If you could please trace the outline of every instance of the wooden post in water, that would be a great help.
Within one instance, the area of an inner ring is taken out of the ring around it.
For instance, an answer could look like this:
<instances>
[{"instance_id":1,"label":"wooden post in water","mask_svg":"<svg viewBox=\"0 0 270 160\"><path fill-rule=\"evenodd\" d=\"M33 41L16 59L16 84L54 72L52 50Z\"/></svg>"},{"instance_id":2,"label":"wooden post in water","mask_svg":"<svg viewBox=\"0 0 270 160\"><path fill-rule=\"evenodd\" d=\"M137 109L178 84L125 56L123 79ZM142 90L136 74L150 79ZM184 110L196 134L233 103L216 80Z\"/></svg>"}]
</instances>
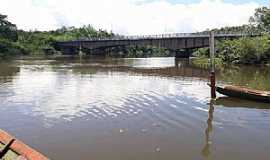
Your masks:
<instances>
[{"instance_id":1,"label":"wooden post in water","mask_svg":"<svg viewBox=\"0 0 270 160\"><path fill-rule=\"evenodd\" d=\"M216 32L212 31L210 33L209 45L210 43L210 80L211 94L211 98L216 98L216 87L215 87L216 85L215 78L216 80L215 75L215 33Z\"/></svg>"}]
</instances>

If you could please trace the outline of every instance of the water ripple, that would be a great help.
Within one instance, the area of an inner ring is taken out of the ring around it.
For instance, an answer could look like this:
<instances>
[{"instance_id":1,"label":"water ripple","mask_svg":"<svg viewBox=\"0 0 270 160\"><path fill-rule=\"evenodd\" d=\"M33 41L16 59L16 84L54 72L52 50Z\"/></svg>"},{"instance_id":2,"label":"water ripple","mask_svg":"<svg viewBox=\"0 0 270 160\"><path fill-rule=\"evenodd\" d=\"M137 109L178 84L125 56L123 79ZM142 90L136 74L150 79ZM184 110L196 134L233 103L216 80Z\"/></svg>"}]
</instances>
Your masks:
<instances>
[{"instance_id":1,"label":"water ripple","mask_svg":"<svg viewBox=\"0 0 270 160\"><path fill-rule=\"evenodd\" d=\"M213 105L209 104L209 89L203 76L193 78L193 70L201 72L209 72L198 69L171 66L175 62L170 59L169 63L160 59L155 59L151 62L144 64L145 58L134 63L126 62L120 66L115 66L107 62L96 62L92 60L86 63L75 62L37 61L32 63L18 62L21 66L10 73L0 74L0 127L20 134L23 129L28 135L26 137L41 135L41 139L45 133L43 143L48 141L47 132L54 135L49 137L70 144L77 143L69 137L77 137L80 141L79 145L85 145L81 149L92 147L103 146L100 152L104 152L104 145L109 143L120 145L124 149L139 144L136 149L142 149L156 148L155 151L161 153L166 152L166 148L175 149L175 153L179 152L178 148L192 150L192 155L200 152L202 140L206 137L206 145L211 143L210 131L216 134L217 143L230 143L229 147L237 140L242 138L242 142L248 143L247 139L257 134L257 140L262 141L263 137L268 137L270 118L270 112L268 106L256 107L256 103L243 104L224 100ZM131 145L119 144L135 142ZM61 145L61 148L72 145ZM154 63L161 63L160 67Z\"/></svg>"}]
</instances>

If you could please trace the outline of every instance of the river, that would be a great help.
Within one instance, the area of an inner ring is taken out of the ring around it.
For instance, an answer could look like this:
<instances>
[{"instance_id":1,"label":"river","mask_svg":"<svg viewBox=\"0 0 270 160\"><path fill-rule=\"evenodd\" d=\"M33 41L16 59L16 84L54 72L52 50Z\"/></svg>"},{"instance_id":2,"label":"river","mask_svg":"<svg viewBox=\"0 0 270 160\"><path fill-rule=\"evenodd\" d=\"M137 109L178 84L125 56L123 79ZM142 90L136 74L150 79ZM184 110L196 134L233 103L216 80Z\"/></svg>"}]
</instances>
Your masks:
<instances>
[{"instance_id":1,"label":"river","mask_svg":"<svg viewBox=\"0 0 270 160\"><path fill-rule=\"evenodd\" d=\"M13 60L6 62L0 62L0 128L10 133L50 158L57 160L79 159L84 160L92 159L97 160L136 160L140 159L151 160L162 160L166 159L173 160L183 159L187 160L214 159L224 160L235 159L253 160L258 159L269 159L270 143L270 104L260 103L225 97L218 94L219 98L215 101L210 101L210 90L207 85L208 69L193 65L190 60L176 60L172 58L124 59L95 58L91 59L66 58L55 60L44 59L38 60ZM266 90L270 90L270 69L266 67L230 66L223 66L217 70L218 83L235 84Z\"/></svg>"}]
</instances>

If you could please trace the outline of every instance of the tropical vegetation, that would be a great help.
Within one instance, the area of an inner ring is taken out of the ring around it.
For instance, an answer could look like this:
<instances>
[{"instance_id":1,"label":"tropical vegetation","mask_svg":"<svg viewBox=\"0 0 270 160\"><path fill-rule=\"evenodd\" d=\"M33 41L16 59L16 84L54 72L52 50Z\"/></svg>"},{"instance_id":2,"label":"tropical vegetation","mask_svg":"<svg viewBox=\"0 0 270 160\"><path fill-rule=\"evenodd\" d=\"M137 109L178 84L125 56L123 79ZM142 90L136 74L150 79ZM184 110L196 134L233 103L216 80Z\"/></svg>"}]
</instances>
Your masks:
<instances>
[{"instance_id":1,"label":"tropical vegetation","mask_svg":"<svg viewBox=\"0 0 270 160\"><path fill-rule=\"evenodd\" d=\"M110 37L114 36L114 34L101 29L99 30L94 29L91 25L89 25L77 28L75 27L63 27L59 29L51 31L28 31L18 30L15 24L12 23L7 20L7 16L0 14L0 57L4 57L16 55L38 54L43 53L45 49L49 49L54 50L53 45L54 41L59 41L72 40L84 38L84 39L95 38L99 38Z\"/></svg>"}]
</instances>

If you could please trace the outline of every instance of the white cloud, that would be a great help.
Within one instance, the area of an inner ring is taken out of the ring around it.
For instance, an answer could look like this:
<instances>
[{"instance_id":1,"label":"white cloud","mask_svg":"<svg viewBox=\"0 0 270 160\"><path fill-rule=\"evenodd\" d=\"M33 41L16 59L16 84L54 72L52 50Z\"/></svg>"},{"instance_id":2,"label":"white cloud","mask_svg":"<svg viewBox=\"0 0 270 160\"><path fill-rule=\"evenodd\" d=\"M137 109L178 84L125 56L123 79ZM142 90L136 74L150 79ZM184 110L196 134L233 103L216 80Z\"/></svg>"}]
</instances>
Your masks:
<instances>
[{"instance_id":1,"label":"white cloud","mask_svg":"<svg viewBox=\"0 0 270 160\"><path fill-rule=\"evenodd\" d=\"M163 0L77 0L0 0L0 13L8 15L10 20L20 28L29 30L30 29L46 30L55 29L64 25L73 26L80 26L86 24L91 24L95 27L110 30L123 34L156 34L178 32L191 32L204 30L208 28L239 25L247 23L250 16L254 13L254 9L259 6L257 3L234 4L226 3L221 0L202 0L201 2L192 4L173 4Z\"/></svg>"}]
</instances>

